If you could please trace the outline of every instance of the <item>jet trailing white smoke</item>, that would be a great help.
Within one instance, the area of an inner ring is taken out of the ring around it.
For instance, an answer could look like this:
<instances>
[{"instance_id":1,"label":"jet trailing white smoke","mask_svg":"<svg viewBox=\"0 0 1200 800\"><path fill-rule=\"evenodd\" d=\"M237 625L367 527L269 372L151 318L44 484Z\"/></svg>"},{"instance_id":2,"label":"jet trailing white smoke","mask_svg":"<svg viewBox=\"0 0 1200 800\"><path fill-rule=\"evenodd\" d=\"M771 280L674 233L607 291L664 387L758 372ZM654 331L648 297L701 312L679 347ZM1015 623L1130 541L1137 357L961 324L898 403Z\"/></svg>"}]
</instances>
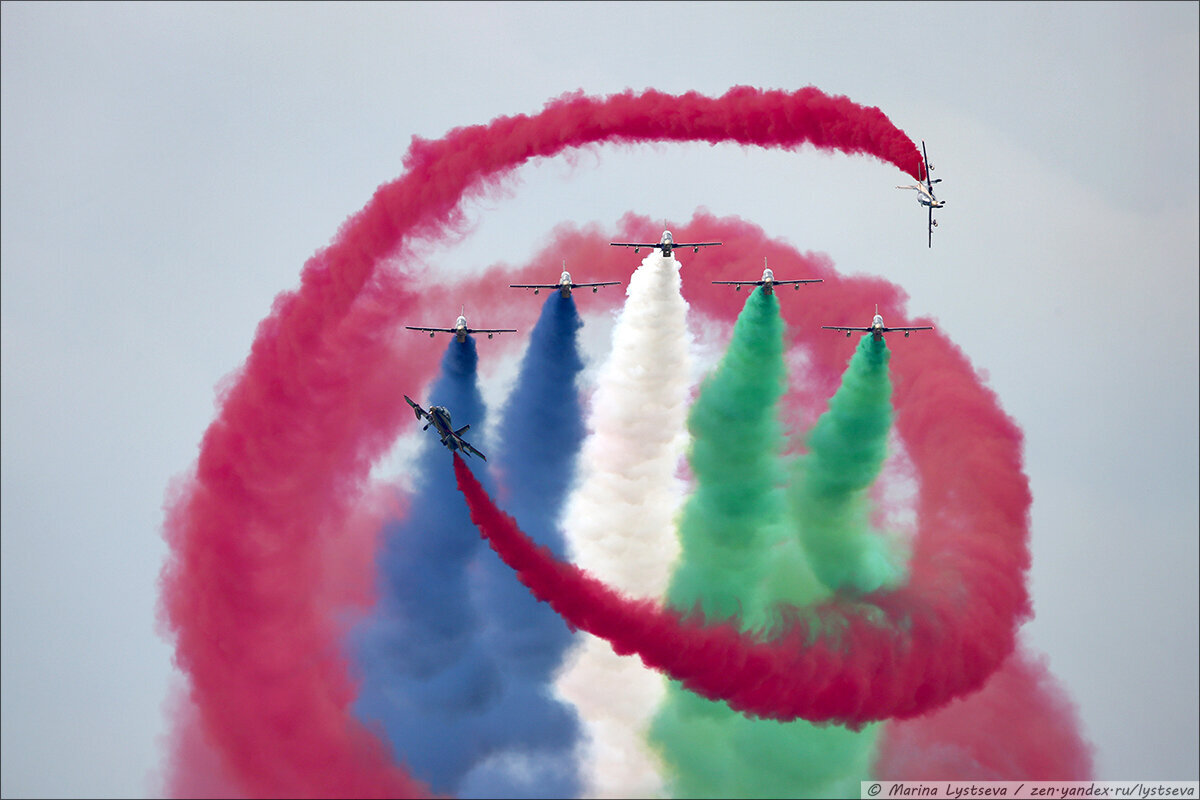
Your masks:
<instances>
[{"instance_id":1,"label":"jet trailing white smoke","mask_svg":"<svg viewBox=\"0 0 1200 800\"><path fill-rule=\"evenodd\" d=\"M687 445L686 421L691 364L686 304L680 292L679 262L656 251L647 256L630 278L626 302L613 329L611 353L599 372L579 464L579 482L565 504L564 531L573 562L626 595L662 600L680 547L674 529L686 489L677 472ZM661 796L663 788L656 755L646 746L645 731L665 692L665 679L635 658L617 656L607 642L584 633L584 641L568 657L556 685L562 696L577 706L585 723L582 781L585 797Z\"/></svg>"}]
</instances>

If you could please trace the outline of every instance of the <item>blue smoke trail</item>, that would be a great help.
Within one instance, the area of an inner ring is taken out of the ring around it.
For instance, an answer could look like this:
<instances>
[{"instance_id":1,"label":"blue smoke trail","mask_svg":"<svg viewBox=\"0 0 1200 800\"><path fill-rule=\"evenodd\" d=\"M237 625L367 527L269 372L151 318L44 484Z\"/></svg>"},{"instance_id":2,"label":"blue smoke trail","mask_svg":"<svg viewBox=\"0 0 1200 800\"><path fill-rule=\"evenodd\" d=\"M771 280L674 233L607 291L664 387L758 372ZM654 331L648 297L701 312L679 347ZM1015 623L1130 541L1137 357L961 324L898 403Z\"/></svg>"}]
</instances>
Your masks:
<instances>
[{"instance_id":1,"label":"blue smoke trail","mask_svg":"<svg viewBox=\"0 0 1200 800\"><path fill-rule=\"evenodd\" d=\"M417 481L407 518L385 527L377 560L378 599L375 607L350 635L349 650L363 675L354 713L367 724L381 724L397 760L440 793L455 793L464 774L483 757L486 744L476 733L479 718L500 698L501 676L479 635L481 620L471 598L472 564L481 547L481 539L469 516L451 469L451 454L429 433L416 466ZM453 426L471 423L470 442L478 443L486 410L477 383L477 351L473 337L461 344L452 339L428 398L429 405L444 405L453 416Z\"/></svg>"},{"instance_id":2,"label":"blue smoke trail","mask_svg":"<svg viewBox=\"0 0 1200 800\"><path fill-rule=\"evenodd\" d=\"M581 789L574 754L581 730L574 707L552 696L552 679L574 637L559 616L546 604L538 602L489 548L479 553L476 596L487 618L484 634L485 647L504 671L505 681L500 701L489 711L480 734L497 745L495 757L471 772L460 788L460 796L515 797L576 797ZM576 382L584 363L578 351L577 332L582 325L574 300L553 292L543 306L498 429L497 462L506 510L518 518L532 539L562 557L566 546L557 522L575 473L575 463L585 432Z\"/></svg>"}]
</instances>

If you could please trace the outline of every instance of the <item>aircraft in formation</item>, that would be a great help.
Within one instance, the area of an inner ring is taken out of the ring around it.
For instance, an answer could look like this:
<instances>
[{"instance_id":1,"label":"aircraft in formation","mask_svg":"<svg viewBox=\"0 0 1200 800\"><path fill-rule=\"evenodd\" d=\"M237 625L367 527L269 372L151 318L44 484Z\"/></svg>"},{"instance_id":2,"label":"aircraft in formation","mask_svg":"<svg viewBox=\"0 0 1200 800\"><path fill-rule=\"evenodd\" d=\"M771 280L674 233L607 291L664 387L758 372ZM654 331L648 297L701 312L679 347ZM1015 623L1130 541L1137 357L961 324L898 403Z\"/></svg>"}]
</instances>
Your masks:
<instances>
[{"instance_id":1,"label":"aircraft in formation","mask_svg":"<svg viewBox=\"0 0 1200 800\"><path fill-rule=\"evenodd\" d=\"M922 141L925 171L924 183L895 187L899 189L916 190L918 203L929 209L928 245L932 247L932 229L937 226L933 211L944 207L945 201L936 198L933 185L943 179L932 179L930 174L934 167L928 160L926 144ZM718 246L723 242L676 242L670 230L664 230L657 243L632 242L610 242L611 246L632 247L636 255L642 247L659 249L665 257L672 257L674 248L692 248L696 254L701 247ZM575 283L566 269L564 260L559 282L555 284L509 284L510 288L530 288L538 295L541 289L559 290L563 298L570 298L573 288L592 288L593 294L602 286L619 285L618 281L605 282ZM465 342L468 335L485 332L490 340L497 333L517 332L513 329L472 329L467 326L464 307L452 328L441 328L405 325L406 329L429 333L431 339L438 332L454 334L459 343ZM764 257L764 270L759 281L712 281L713 285L734 285L737 292L744 286L761 286L766 294L773 294L775 286L791 285L797 291L800 284L822 282L822 279L776 280ZM853 328L826 326L822 328L837 330L873 332L878 339L883 331L904 330L906 337L911 330L923 330L928 328L899 328L891 329L884 327L877 312L870 328Z\"/></svg>"},{"instance_id":2,"label":"aircraft in formation","mask_svg":"<svg viewBox=\"0 0 1200 800\"><path fill-rule=\"evenodd\" d=\"M885 326L882 318L878 311L878 306L876 305L875 314L870 327L822 326L822 329L845 331L847 338L855 331L871 333L875 340L881 340L885 332L903 331L906 338L914 331L927 330L932 330L933 326L899 327L889 327Z\"/></svg>"},{"instance_id":3,"label":"aircraft in formation","mask_svg":"<svg viewBox=\"0 0 1200 800\"><path fill-rule=\"evenodd\" d=\"M943 208L946 202L936 198L932 185L941 181L941 179L930 179L930 172L934 169L928 159L924 141L922 141L922 149L925 160L925 185L920 184L903 186L897 186L898 189L913 190L917 191L917 199L919 204L928 207L929 211L928 222L928 229L929 233L928 246L931 247L932 241L932 232L937 223L933 216L933 210Z\"/></svg>"},{"instance_id":4,"label":"aircraft in formation","mask_svg":"<svg viewBox=\"0 0 1200 800\"><path fill-rule=\"evenodd\" d=\"M774 277L773 271L767 267L767 260L764 256L764 269L761 279L757 281L712 281L713 284L724 285L735 285L735 291L740 291L743 285L762 287L765 295L773 294L774 286L792 285L793 289L798 291L800 284L816 283L824 281L820 279L778 280Z\"/></svg>"},{"instance_id":5,"label":"aircraft in formation","mask_svg":"<svg viewBox=\"0 0 1200 800\"><path fill-rule=\"evenodd\" d=\"M665 229L658 243L635 243L613 242L609 245L618 246L633 247L635 254L639 253L641 248L656 248L661 250L664 257L671 257L674 248L692 248L694 252L698 253L700 247L721 245L721 242L680 243L674 241L671 231Z\"/></svg>"},{"instance_id":6,"label":"aircraft in formation","mask_svg":"<svg viewBox=\"0 0 1200 800\"><path fill-rule=\"evenodd\" d=\"M486 461L486 456L463 438L462 434L471 428L469 424L455 430L452 425L450 411L442 406L433 406L427 411L405 394L404 396L418 420L426 420L423 430L433 426L443 445L453 452L462 451L466 456L475 455ZM906 339L912 331L933 330L933 326L886 327L876 305L873 319L870 327L822 326L823 329L845 332L847 338L855 331L873 334L874 340L882 340L884 332L904 332ZM743 285L762 287L765 294L772 294L775 286L792 285L794 290L798 290L800 284L819 283L823 279L802 279L776 280L764 257L764 272L758 281L712 281L719 285L734 285L739 292ZM452 329L415 326L404 326L410 330L428 332L431 338L438 332L454 334L458 342L465 342L467 335L485 332L490 340L496 333L516 332L515 329L472 329L467 326L464 305ZM564 298L570 297L571 289L590 287L595 292L601 286L616 285L620 282L574 283L568 271L564 269L557 284L511 284L509 288L532 288L537 294L542 288L559 290ZM668 257L673 247L687 246L696 248L721 244L717 242L684 244L674 242L670 231L664 231L662 241L654 245L627 243L611 243L616 246L631 246L637 248L651 246L660 247Z\"/></svg>"},{"instance_id":7,"label":"aircraft in formation","mask_svg":"<svg viewBox=\"0 0 1200 800\"><path fill-rule=\"evenodd\" d=\"M465 305L452 328L442 328L411 326L405 326L406 329L424 332L428 332L431 339L437 333L447 333L455 335L459 343L465 342L468 334L486 333L491 340L496 333L516 332L516 329L473 329L468 327L465 316Z\"/></svg>"},{"instance_id":8,"label":"aircraft in formation","mask_svg":"<svg viewBox=\"0 0 1200 800\"><path fill-rule=\"evenodd\" d=\"M463 439L462 434L470 428L469 423L455 431L452 426L450 413L445 407L433 405L428 412L405 394L404 398L413 409L418 420L423 419L427 420L422 430L426 430L433 424L436 433L440 436L442 444L452 451L460 450L467 455L477 455L486 461L485 455Z\"/></svg>"},{"instance_id":9,"label":"aircraft in formation","mask_svg":"<svg viewBox=\"0 0 1200 800\"><path fill-rule=\"evenodd\" d=\"M558 284L509 284L510 288L532 288L535 295L539 294L541 289L558 289L564 299L570 297L573 288L592 288L593 293L597 292L599 287L614 285L619 285L619 281L584 283L574 283L569 272L565 268L565 260Z\"/></svg>"},{"instance_id":10,"label":"aircraft in formation","mask_svg":"<svg viewBox=\"0 0 1200 800\"><path fill-rule=\"evenodd\" d=\"M471 428L469 424L456 430L452 427L450 411L443 406L433 406L427 411L405 394L404 396L418 420L425 419L424 431L433 426L443 445L452 451L461 451L467 455L476 455L486 461L486 456L463 438L462 434ZM916 191L918 203L928 208L928 246L932 247L932 231L937 224L932 211L945 207L945 201L937 199L932 185L942 180L929 177L934 165L929 163L925 142L921 142L925 162L925 178L923 183L895 188ZM696 254L701 247L720 246L722 242L676 242L670 230L664 230L659 241L655 243L610 242L610 246L633 247L636 255L642 247L659 249L665 257L672 257L674 248L692 248ZM801 279L777 280L764 257L764 271L758 281L711 281L717 285L733 285L738 292L744 286L762 286L764 294L773 294L776 286L790 285L797 291L801 284L820 283L823 279ZM822 329L844 332L848 338L854 332L870 333L877 342L887 332L903 332L906 338L914 331L933 330L931 326L886 327L876 305L872 324L867 327L839 326L822 326ZM510 284L510 288L533 288L535 296L541 289L558 290L563 298L569 298L574 288L591 288L594 294L602 286L619 285L619 281L582 283L574 283L563 261L563 270L557 284ZM452 328L405 326L406 329L429 333L431 339L438 332L453 334L461 344L469 334L486 333L490 340L496 333L515 333L516 329L473 329L467 326L464 305Z\"/></svg>"}]
</instances>

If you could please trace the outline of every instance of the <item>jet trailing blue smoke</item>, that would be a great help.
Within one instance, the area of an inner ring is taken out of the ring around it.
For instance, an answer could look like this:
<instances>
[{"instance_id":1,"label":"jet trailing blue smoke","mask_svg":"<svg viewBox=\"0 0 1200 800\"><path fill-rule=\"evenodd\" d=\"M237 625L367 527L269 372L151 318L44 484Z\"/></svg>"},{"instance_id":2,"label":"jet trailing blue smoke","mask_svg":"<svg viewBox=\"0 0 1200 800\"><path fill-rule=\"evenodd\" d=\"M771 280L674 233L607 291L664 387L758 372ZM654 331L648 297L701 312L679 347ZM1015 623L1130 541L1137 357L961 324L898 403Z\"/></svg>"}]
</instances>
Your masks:
<instances>
[{"instance_id":1,"label":"jet trailing blue smoke","mask_svg":"<svg viewBox=\"0 0 1200 800\"><path fill-rule=\"evenodd\" d=\"M500 700L487 714L482 734L497 746L494 754L470 774L460 789L460 796L515 797L572 797L580 792L575 749L581 730L575 708L552 695L552 680L574 637L561 618L527 591L489 548L480 552L475 590L485 621L483 640L505 677ZM500 422L494 463L498 471L504 508L521 520L531 538L563 557L565 545L558 519L575 473L575 463L585 432L576 382L584 363L578 351L577 331L583 326L573 299L554 292L546 299Z\"/></svg>"},{"instance_id":2,"label":"jet trailing blue smoke","mask_svg":"<svg viewBox=\"0 0 1200 800\"><path fill-rule=\"evenodd\" d=\"M348 648L363 675L354 713L368 725L382 725L397 761L439 793L456 793L463 776L486 756L487 743L478 734L481 718L494 710L501 695L502 676L480 633L483 621L471 597L472 567L482 548L479 533L471 521L449 465L452 455L428 432L416 465L416 482L407 517L384 528L376 561L377 605L351 633ZM477 383L477 354L475 341L469 337L463 344L452 339L425 405L444 405L451 413L453 427L471 424L468 440L478 445L486 410Z\"/></svg>"},{"instance_id":3,"label":"jet trailing blue smoke","mask_svg":"<svg viewBox=\"0 0 1200 800\"><path fill-rule=\"evenodd\" d=\"M354 712L365 722L382 724L396 759L436 792L468 797L559 797L579 794L575 755L580 726L574 708L553 696L551 683L573 636L559 616L531 596L480 538L447 466L450 455L429 433L416 466L416 483L407 516L384 529L377 562L378 598L375 608L351 635L350 648L364 677ZM502 475L504 506L521 517L537 541L563 556L564 541L557 525L585 429L575 382L583 366L576 335L582 324L573 299L550 294L535 327L499 428L498 447L483 446L483 422L486 411L478 387L476 341L451 342L425 405L445 405L456 428L469 423L468 441L494 453L492 463Z\"/></svg>"}]
</instances>

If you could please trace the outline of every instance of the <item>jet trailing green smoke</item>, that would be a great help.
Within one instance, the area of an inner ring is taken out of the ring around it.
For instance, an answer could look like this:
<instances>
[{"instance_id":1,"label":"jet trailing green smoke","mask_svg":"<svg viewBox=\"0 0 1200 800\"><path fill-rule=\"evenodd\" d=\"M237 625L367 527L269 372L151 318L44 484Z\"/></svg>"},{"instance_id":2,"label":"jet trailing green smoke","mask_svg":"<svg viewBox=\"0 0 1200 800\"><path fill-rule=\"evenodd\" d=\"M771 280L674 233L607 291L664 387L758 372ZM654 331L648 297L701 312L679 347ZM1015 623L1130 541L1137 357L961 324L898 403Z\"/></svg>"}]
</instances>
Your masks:
<instances>
[{"instance_id":1,"label":"jet trailing green smoke","mask_svg":"<svg viewBox=\"0 0 1200 800\"><path fill-rule=\"evenodd\" d=\"M695 488L684 508L680 525L681 555L668 592L668 602L680 609L700 608L709 619L738 617L746 628L757 628L763 621L746 604L761 582L768 566L767 552L773 539L778 539L784 530L788 501L783 491L786 475L779 456L784 439L776 408L786 388L783 327L776 296L753 291L736 323L728 349L715 371L704 381L687 419L692 439L689 461L695 478ZM811 602L812 594L797 599Z\"/></svg>"},{"instance_id":2,"label":"jet trailing green smoke","mask_svg":"<svg viewBox=\"0 0 1200 800\"><path fill-rule=\"evenodd\" d=\"M890 354L885 341L866 334L862 338L843 376L842 384L807 437L808 452L794 463L789 497L792 516L801 535L810 565L823 584L831 590L852 590L864 593L895 585L902 575L896 556L888 550L887 541L872 530L869 521L870 503L867 491L882 471L892 419L891 386L888 370Z\"/></svg>"},{"instance_id":3,"label":"jet trailing green smoke","mask_svg":"<svg viewBox=\"0 0 1200 800\"><path fill-rule=\"evenodd\" d=\"M777 407L786 387L783 325L776 296L753 291L735 325L730 345L715 371L704 382L688 419L693 441L689 457L696 484L680 519L681 556L667 596L673 606L735 621L744 630L766 630L777 624L777 607L807 607L840 589L866 591L893 582L899 573L869 525L866 491L882 470L891 418L887 344L864 336L828 409L809 434L807 453L788 467L781 456L784 439ZM869 775L877 726L852 731L840 726L753 719L691 693L674 682L651 727L650 738L663 757L670 793L680 797L850 796Z\"/></svg>"}]
</instances>

